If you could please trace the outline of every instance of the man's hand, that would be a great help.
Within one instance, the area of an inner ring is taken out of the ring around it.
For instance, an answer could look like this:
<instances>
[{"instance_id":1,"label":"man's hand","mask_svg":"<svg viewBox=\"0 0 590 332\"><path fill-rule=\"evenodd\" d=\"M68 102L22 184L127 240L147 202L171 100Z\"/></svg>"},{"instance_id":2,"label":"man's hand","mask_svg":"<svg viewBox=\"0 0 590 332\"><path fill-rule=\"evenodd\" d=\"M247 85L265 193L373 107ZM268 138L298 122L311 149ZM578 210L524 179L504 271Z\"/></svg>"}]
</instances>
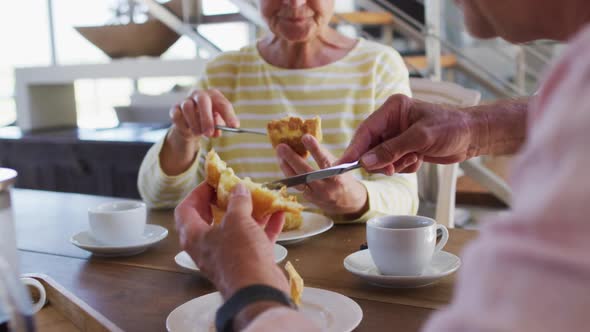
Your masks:
<instances>
[{"instance_id":1,"label":"man's hand","mask_svg":"<svg viewBox=\"0 0 590 332\"><path fill-rule=\"evenodd\" d=\"M203 182L179 204L175 211L176 226L179 232L181 245L196 263L200 269L217 288L225 299L229 297L239 289L252 284L265 284L282 290L288 293L288 284L285 276L274 262L274 243L282 228L284 221L284 213L278 213L257 221L252 216L252 207L251 194L243 184L238 184L232 193L224 220L219 226L211 226L212 217L210 208L215 196L214 190Z\"/></svg>"},{"instance_id":2,"label":"man's hand","mask_svg":"<svg viewBox=\"0 0 590 332\"><path fill-rule=\"evenodd\" d=\"M360 159L363 166L367 171L380 172L390 175L396 172L415 172L420 166L422 161L445 164L460 162L478 154L480 145L487 135L484 126L479 126L479 118L474 116L466 109L461 109L418 101L403 95L394 95L360 125L351 143L341 158L340 163L349 162Z\"/></svg>"}]
</instances>

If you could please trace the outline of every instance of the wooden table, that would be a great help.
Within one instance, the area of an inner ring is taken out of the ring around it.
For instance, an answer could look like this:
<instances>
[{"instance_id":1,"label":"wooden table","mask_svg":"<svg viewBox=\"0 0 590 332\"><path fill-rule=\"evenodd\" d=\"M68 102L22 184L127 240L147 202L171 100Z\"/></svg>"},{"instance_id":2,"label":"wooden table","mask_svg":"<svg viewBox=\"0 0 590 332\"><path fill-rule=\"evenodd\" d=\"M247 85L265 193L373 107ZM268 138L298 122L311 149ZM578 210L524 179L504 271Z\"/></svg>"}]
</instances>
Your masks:
<instances>
[{"instance_id":1,"label":"wooden table","mask_svg":"<svg viewBox=\"0 0 590 332\"><path fill-rule=\"evenodd\" d=\"M165 319L174 308L195 297L214 291L209 282L176 266L173 258L180 250L177 234L174 229L172 211L151 211L148 217L148 223L164 226L171 232L166 239L140 255L123 258L98 258L70 244L69 238L78 232L87 229L87 209L114 198L18 189L12 193L18 246L21 252L21 272L46 273L123 329L131 331L165 331ZM450 276L434 285L416 289L386 289L369 285L346 271L342 262L345 257L358 249L365 240L365 225L339 225L325 233L298 244L288 246L288 259L294 264L305 280L307 286L329 289L353 298L363 308L364 318L357 331L386 331L392 326L399 326L401 331L415 331L422 325L433 310L439 308L450 301L453 288L454 276ZM465 244L477 236L476 231L450 230L450 240L446 247L447 251L458 254Z\"/></svg>"}]
</instances>

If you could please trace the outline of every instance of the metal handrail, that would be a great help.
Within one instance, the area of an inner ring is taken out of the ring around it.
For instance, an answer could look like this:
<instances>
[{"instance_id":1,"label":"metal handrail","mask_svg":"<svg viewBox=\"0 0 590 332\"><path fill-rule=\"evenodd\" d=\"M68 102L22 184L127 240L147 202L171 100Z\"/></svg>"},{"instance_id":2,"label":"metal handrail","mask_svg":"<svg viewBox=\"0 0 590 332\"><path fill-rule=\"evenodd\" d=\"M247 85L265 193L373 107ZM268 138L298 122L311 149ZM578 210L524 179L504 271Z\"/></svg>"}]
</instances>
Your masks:
<instances>
[{"instance_id":1,"label":"metal handrail","mask_svg":"<svg viewBox=\"0 0 590 332\"><path fill-rule=\"evenodd\" d=\"M460 67L472 75L478 75L480 83L493 87L493 90L507 96L521 96L527 93L522 88L491 71L467 55L460 49L439 35L428 30L426 26L406 13L395 5L383 0L357 0L357 4L362 8L373 11L388 11L396 17L394 23L404 35L423 44L429 39L434 39L447 51L457 56ZM148 7L154 16L161 20L178 33L187 35L199 45L205 48L214 55L220 52L219 48L204 36L200 35L194 26L183 22L154 0L135 0L144 2ZM250 0L230 0L240 10L240 14L258 27L268 29L257 8ZM543 63L547 63L551 60L528 43L520 45L524 51ZM523 67L524 73L534 79L538 79L540 75L529 67ZM510 56L499 49L493 49L496 53L509 60L515 60ZM361 29L356 29L363 38L374 39ZM355 24L336 14L340 21L355 26ZM411 68L420 71L410 64Z\"/></svg>"},{"instance_id":2,"label":"metal handrail","mask_svg":"<svg viewBox=\"0 0 590 332\"><path fill-rule=\"evenodd\" d=\"M407 31L412 31L408 36L413 38L419 42L424 43L427 38L433 38L440 42L441 46L448 51L452 52L456 56L462 60L462 66L468 67L469 71L485 75L489 79L493 82L500 85L506 96L521 96L526 93L516 85L493 73L489 70L466 55L460 49L438 35L431 32L420 22L408 15L396 6L383 0L360 0L356 2L363 8L370 10L387 10L401 20L396 20L395 23Z\"/></svg>"},{"instance_id":3,"label":"metal handrail","mask_svg":"<svg viewBox=\"0 0 590 332\"><path fill-rule=\"evenodd\" d=\"M220 53L221 49L216 45L199 33L196 28L189 24L185 24L184 22L155 0L134 0L137 2L141 2L145 4L152 15L180 35L186 35L195 42L198 46L202 47L213 55Z\"/></svg>"}]
</instances>

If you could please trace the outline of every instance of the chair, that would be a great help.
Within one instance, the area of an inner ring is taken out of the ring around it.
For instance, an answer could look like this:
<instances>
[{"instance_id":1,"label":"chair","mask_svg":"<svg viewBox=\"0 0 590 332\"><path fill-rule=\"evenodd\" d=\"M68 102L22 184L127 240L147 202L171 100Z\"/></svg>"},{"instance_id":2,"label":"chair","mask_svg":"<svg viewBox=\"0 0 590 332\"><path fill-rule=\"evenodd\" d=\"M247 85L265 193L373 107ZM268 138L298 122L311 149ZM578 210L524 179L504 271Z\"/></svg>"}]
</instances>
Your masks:
<instances>
[{"instance_id":1,"label":"chair","mask_svg":"<svg viewBox=\"0 0 590 332\"><path fill-rule=\"evenodd\" d=\"M433 216L437 222L451 228L455 225L455 202L456 182L459 172L459 164L440 165L425 163L418 172L419 184L419 195L421 199L419 214ZM433 103L441 103L463 107L475 106L480 102L481 94L477 91L464 88L456 84L447 82L437 82L425 79L411 78L410 82L412 93L414 98Z\"/></svg>"}]
</instances>

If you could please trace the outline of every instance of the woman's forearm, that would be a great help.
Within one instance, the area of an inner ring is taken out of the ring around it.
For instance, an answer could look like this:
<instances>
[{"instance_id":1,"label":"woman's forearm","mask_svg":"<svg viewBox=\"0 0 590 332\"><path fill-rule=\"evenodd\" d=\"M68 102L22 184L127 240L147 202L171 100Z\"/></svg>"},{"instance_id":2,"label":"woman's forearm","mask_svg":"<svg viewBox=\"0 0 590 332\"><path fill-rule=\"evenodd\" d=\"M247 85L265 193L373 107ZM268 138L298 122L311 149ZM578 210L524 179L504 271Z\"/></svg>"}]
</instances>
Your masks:
<instances>
[{"instance_id":1,"label":"woman's forearm","mask_svg":"<svg viewBox=\"0 0 590 332\"><path fill-rule=\"evenodd\" d=\"M159 155L160 163L162 169L168 176L174 176L184 173L193 163L199 150L199 138L187 139L175 132L175 129L173 125L168 133Z\"/></svg>"}]
</instances>

